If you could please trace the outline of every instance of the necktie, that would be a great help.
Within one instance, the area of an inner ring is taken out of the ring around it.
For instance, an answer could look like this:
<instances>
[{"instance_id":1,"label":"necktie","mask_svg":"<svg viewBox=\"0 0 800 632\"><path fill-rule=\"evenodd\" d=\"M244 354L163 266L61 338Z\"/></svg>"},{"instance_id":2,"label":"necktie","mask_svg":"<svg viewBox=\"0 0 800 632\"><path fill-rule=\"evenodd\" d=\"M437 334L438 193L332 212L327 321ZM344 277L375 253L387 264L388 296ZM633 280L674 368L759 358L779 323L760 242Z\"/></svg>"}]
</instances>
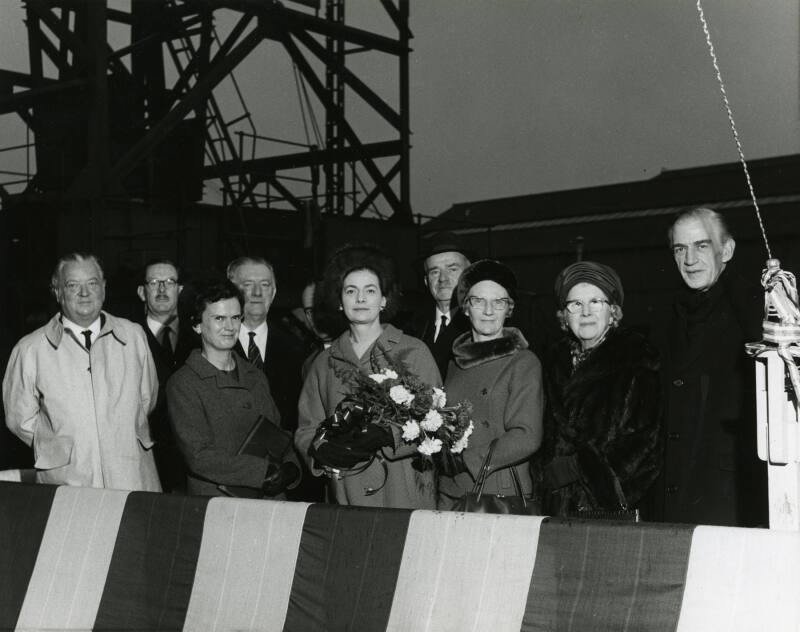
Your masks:
<instances>
[{"instance_id":1,"label":"necktie","mask_svg":"<svg viewBox=\"0 0 800 632\"><path fill-rule=\"evenodd\" d=\"M434 343L436 341L448 324L448 315L443 314L440 319L439 326L434 337Z\"/></svg>"},{"instance_id":2,"label":"necktie","mask_svg":"<svg viewBox=\"0 0 800 632\"><path fill-rule=\"evenodd\" d=\"M247 354L250 362L259 369L263 369L263 361L257 344L255 340L256 332L249 332L249 342Z\"/></svg>"},{"instance_id":3,"label":"necktie","mask_svg":"<svg viewBox=\"0 0 800 632\"><path fill-rule=\"evenodd\" d=\"M90 350L92 342L91 341L91 331L89 330L85 330L81 332L84 337L85 341L85 348L88 350L86 351Z\"/></svg>"},{"instance_id":4,"label":"necktie","mask_svg":"<svg viewBox=\"0 0 800 632\"><path fill-rule=\"evenodd\" d=\"M166 354L172 359L173 353L173 349L171 337L172 331L169 326L163 326L160 332L160 343Z\"/></svg>"}]
</instances>

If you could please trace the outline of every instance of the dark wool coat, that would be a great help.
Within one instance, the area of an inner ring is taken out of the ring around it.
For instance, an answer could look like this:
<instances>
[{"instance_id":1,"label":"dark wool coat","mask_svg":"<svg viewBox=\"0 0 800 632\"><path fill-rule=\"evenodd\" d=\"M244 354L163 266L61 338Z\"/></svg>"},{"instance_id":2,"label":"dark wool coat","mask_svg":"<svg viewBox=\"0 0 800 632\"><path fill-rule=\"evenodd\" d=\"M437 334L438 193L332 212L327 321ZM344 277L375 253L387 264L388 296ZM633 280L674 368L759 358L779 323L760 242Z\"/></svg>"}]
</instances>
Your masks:
<instances>
[{"instance_id":1,"label":"dark wool coat","mask_svg":"<svg viewBox=\"0 0 800 632\"><path fill-rule=\"evenodd\" d=\"M468 471L453 477L439 476L440 507L447 508L452 505L452 501L471 491L492 440L498 439L492 459L492 472L487 478L483 491L493 494L517 495L509 467L515 464L524 495L529 495L533 488L528 460L540 446L542 435L543 399L541 365L535 354L528 349L527 341L517 329L507 326L499 339L473 343L471 332L460 335L453 344L454 357L450 364L445 386L448 402L453 403L466 399L472 403L474 430L462 455Z\"/></svg>"},{"instance_id":2,"label":"dark wool coat","mask_svg":"<svg viewBox=\"0 0 800 632\"><path fill-rule=\"evenodd\" d=\"M673 320L669 332L669 342L664 351L667 404L664 486L665 514L660 518L665 521L734 526L755 526L767 521L767 497L766 464L758 460L755 436L756 418L754 383L754 362L745 354L744 343L761 339L760 319L763 314L763 295L757 287L749 288L726 269L715 285L704 293L685 292L676 303Z\"/></svg>"},{"instance_id":3,"label":"dark wool coat","mask_svg":"<svg viewBox=\"0 0 800 632\"><path fill-rule=\"evenodd\" d=\"M341 370L356 368L366 374L376 373L387 366L387 355L396 364L403 364L408 371L425 383L434 386L442 385L438 370L428 348L419 340L406 334L391 325L384 325L383 332L368 351L360 358L356 357L347 330L313 360L301 393L298 409L299 424L295 439L296 446L314 476L322 476L324 471L318 468L308 452L320 423L333 414L337 406L351 390L352 385L342 381ZM413 460L417 446L404 444L397 429L395 449L384 448L386 471L377 459L362 472L330 480L329 497L331 501L344 505L417 509L435 509L435 494L432 470L418 471L414 466ZM367 494L368 490L382 486L376 493Z\"/></svg>"},{"instance_id":4,"label":"dark wool coat","mask_svg":"<svg viewBox=\"0 0 800 632\"><path fill-rule=\"evenodd\" d=\"M591 509L614 508L599 500L611 497L615 500L614 490L620 488L629 506L635 507L657 477L661 467L660 430L661 408L659 363L656 351L640 334L626 329L610 330L605 340L573 371L571 352L572 338L566 335L548 351L545 364L545 383L548 406L545 424L545 440L541 463L546 469L554 457L576 457L571 461L579 478L559 489L545 489L544 508L546 512L563 516L583 508Z\"/></svg>"},{"instance_id":5,"label":"dark wool coat","mask_svg":"<svg viewBox=\"0 0 800 632\"><path fill-rule=\"evenodd\" d=\"M279 426L280 418L264 374L251 364L234 356L238 373L238 380L215 367L202 356L200 350L193 350L185 363L169 380L167 386L167 401L170 418L178 446L188 467L188 493L197 495L222 496L217 485L243 486L257 489L261 487L269 464L268 458L236 454L261 414Z\"/></svg>"},{"instance_id":6,"label":"dark wool coat","mask_svg":"<svg viewBox=\"0 0 800 632\"><path fill-rule=\"evenodd\" d=\"M437 313L434 307L430 306L425 316L417 322L416 329L419 333L419 337L429 348L435 360L443 380L445 380L452 355L452 347L456 338L466 332L470 331L469 321L460 309L453 309L450 321L447 326L434 341L434 335L436 331L435 317Z\"/></svg>"}]
</instances>

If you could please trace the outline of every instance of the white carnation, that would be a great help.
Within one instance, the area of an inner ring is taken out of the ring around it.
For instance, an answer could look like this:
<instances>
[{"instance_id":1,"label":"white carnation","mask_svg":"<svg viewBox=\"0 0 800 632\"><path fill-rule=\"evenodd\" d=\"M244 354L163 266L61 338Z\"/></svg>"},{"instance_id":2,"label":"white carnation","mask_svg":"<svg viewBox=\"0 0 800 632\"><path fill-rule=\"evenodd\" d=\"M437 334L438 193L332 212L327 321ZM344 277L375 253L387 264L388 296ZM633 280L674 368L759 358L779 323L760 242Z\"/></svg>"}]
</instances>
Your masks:
<instances>
[{"instance_id":1,"label":"white carnation","mask_svg":"<svg viewBox=\"0 0 800 632\"><path fill-rule=\"evenodd\" d=\"M442 408L446 406L447 399L446 394L444 390L436 387L433 388L432 403L433 407L438 408Z\"/></svg>"},{"instance_id":2,"label":"white carnation","mask_svg":"<svg viewBox=\"0 0 800 632\"><path fill-rule=\"evenodd\" d=\"M474 429L474 425L471 421L470 424L461 437L450 447L450 452L456 454L461 453L468 445L468 440Z\"/></svg>"},{"instance_id":3,"label":"white carnation","mask_svg":"<svg viewBox=\"0 0 800 632\"><path fill-rule=\"evenodd\" d=\"M410 406L411 402L414 400L415 396L411 393L402 385L395 385L389 390L389 394L392 400L396 403L402 405Z\"/></svg>"},{"instance_id":4,"label":"white carnation","mask_svg":"<svg viewBox=\"0 0 800 632\"><path fill-rule=\"evenodd\" d=\"M429 410L420 424L423 430L430 432L434 432L442 426L443 421L441 415L436 410Z\"/></svg>"},{"instance_id":5,"label":"white carnation","mask_svg":"<svg viewBox=\"0 0 800 632\"><path fill-rule=\"evenodd\" d=\"M438 439L425 438L418 448L418 452L422 454L427 456L431 456L432 454L440 452L442 448L442 441Z\"/></svg>"},{"instance_id":6,"label":"white carnation","mask_svg":"<svg viewBox=\"0 0 800 632\"><path fill-rule=\"evenodd\" d=\"M380 384L385 381L391 379L398 379L398 374L393 370L385 368L379 373L369 375L369 378L376 382Z\"/></svg>"},{"instance_id":7,"label":"white carnation","mask_svg":"<svg viewBox=\"0 0 800 632\"><path fill-rule=\"evenodd\" d=\"M408 420L402 427L402 439L408 442L412 441L419 437L420 433L420 428L418 423L413 420Z\"/></svg>"}]
</instances>

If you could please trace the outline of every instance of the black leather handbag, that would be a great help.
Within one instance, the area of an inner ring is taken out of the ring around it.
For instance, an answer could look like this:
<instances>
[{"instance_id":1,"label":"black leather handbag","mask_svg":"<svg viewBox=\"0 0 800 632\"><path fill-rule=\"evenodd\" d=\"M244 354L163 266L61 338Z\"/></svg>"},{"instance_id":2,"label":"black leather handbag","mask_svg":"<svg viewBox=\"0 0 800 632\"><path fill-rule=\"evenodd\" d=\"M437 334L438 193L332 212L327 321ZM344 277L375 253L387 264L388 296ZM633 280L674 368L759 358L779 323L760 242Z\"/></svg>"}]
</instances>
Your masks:
<instances>
[{"instance_id":1,"label":"black leather handbag","mask_svg":"<svg viewBox=\"0 0 800 632\"><path fill-rule=\"evenodd\" d=\"M494 494L482 493L490 469L492 457L497 439L490 444L488 452L481 467L472 491L465 494L452 509L455 511L478 513L519 515L541 515L541 503L537 500L523 495L519 478L515 465L509 468L511 473L516 495L512 496L501 494Z\"/></svg>"}]
</instances>

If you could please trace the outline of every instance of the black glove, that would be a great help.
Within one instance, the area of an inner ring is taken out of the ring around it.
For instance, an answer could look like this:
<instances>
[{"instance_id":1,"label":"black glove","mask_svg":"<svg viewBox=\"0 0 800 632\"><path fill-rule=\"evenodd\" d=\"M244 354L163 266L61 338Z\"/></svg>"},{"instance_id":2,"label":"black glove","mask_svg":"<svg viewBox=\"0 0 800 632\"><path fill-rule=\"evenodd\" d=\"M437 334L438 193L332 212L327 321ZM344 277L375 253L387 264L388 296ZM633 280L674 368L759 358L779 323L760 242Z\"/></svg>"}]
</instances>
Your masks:
<instances>
[{"instance_id":1,"label":"black glove","mask_svg":"<svg viewBox=\"0 0 800 632\"><path fill-rule=\"evenodd\" d=\"M349 432L340 434L324 431L318 432L308 452L319 465L326 466L336 469L349 469L370 460L380 448L394 445L394 440L391 430L387 427L369 423L363 427L353 427Z\"/></svg>"},{"instance_id":2,"label":"black glove","mask_svg":"<svg viewBox=\"0 0 800 632\"><path fill-rule=\"evenodd\" d=\"M577 463L581 476L581 482L595 507L612 510L627 506L624 494L617 476L611 467L598 453L594 447L588 443L578 447L576 453Z\"/></svg>"},{"instance_id":3,"label":"black glove","mask_svg":"<svg viewBox=\"0 0 800 632\"><path fill-rule=\"evenodd\" d=\"M441 475L449 477L454 477L461 473L468 472L466 465L463 458L463 453L459 453L455 454L446 449L443 449L439 452L434 454L433 458L437 469Z\"/></svg>"},{"instance_id":4,"label":"black glove","mask_svg":"<svg viewBox=\"0 0 800 632\"><path fill-rule=\"evenodd\" d=\"M279 495L300 478L301 474L299 467L294 462L288 461L277 466L271 463L268 467L266 475L262 484L262 490L265 496L271 497Z\"/></svg>"}]
</instances>

